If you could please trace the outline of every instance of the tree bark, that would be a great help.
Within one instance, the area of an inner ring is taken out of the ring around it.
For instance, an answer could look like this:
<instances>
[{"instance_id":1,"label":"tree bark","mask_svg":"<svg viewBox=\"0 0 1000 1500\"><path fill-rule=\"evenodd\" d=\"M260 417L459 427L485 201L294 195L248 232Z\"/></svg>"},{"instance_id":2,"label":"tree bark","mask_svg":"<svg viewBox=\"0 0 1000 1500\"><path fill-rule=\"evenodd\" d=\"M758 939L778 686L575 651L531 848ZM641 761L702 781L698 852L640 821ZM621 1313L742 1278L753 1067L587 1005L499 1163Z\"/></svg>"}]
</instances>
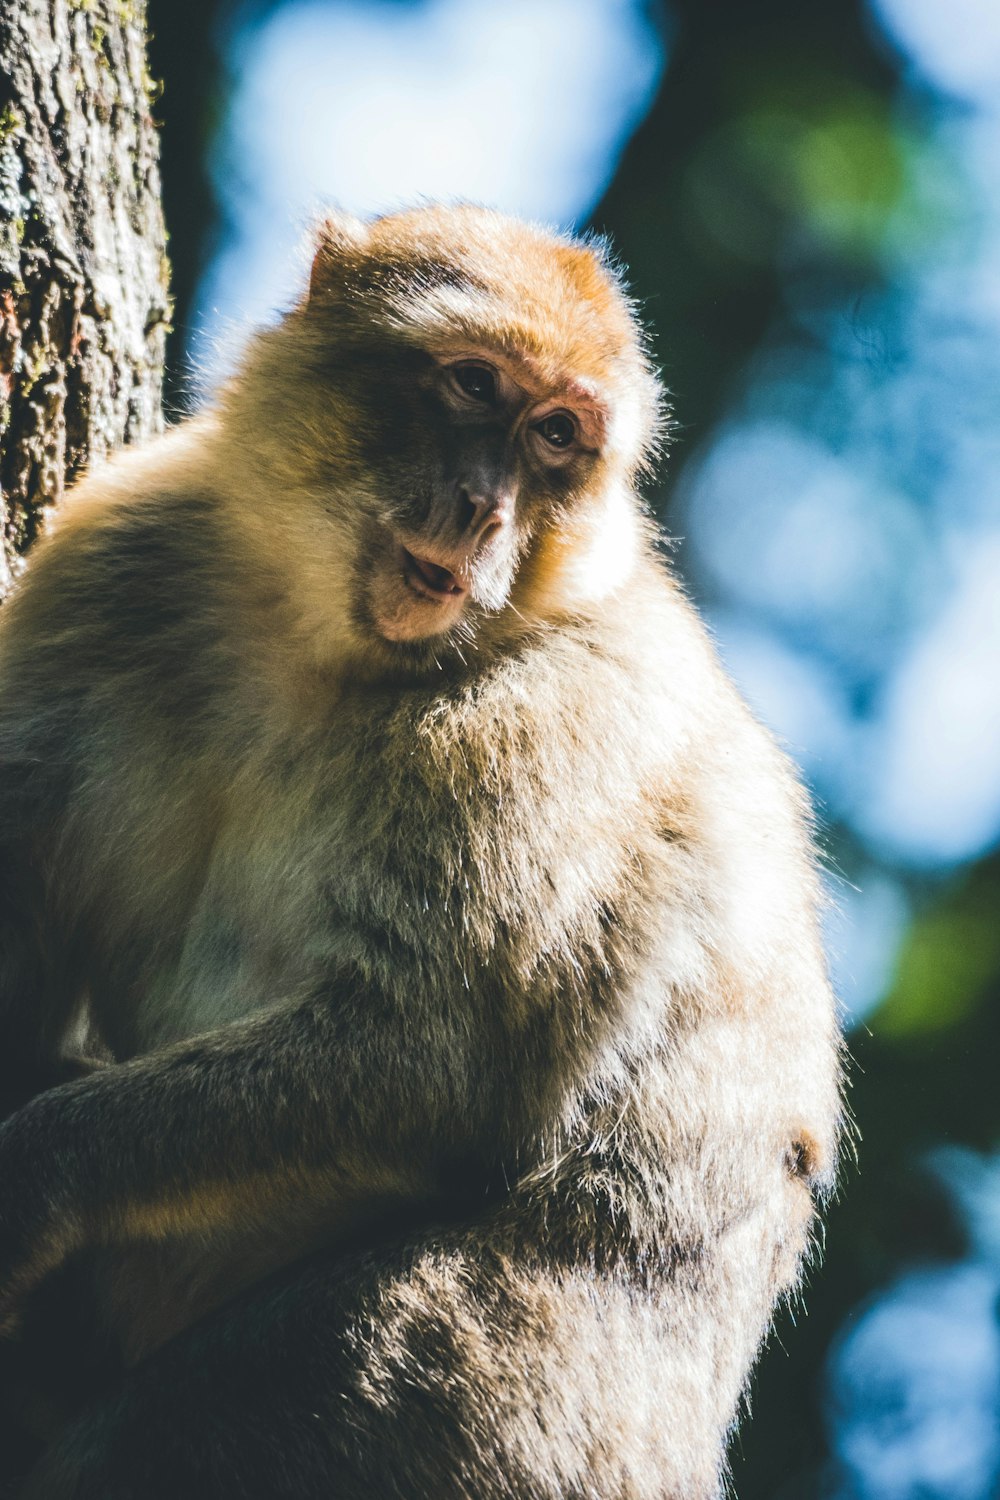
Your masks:
<instances>
[{"instance_id":1,"label":"tree bark","mask_svg":"<svg viewBox=\"0 0 1000 1500\"><path fill-rule=\"evenodd\" d=\"M154 433L161 425L161 380L169 307L156 130L150 111L151 84L145 63L145 0L0 0L0 598L23 563L24 554L42 524L45 508L58 502L64 488L88 463L121 444Z\"/></svg>"},{"instance_id":2,"label":"tree bark","mask_svg":"<svg viewBox=\"0 0 1000 1500\"><path fill-rule=\"evenodd\" d=\"M145 65L145 0L0 0L0 600L6 592L46 514L81 468L122 443L151 434L161 426L161 381L168 312L165 236L159 194L157 133L149 109L150 82ZM32 1395L14 1345L0 1348L0 1495L7 1495L40 1451L29 1419Z\"/></svg>"}]
</instances>

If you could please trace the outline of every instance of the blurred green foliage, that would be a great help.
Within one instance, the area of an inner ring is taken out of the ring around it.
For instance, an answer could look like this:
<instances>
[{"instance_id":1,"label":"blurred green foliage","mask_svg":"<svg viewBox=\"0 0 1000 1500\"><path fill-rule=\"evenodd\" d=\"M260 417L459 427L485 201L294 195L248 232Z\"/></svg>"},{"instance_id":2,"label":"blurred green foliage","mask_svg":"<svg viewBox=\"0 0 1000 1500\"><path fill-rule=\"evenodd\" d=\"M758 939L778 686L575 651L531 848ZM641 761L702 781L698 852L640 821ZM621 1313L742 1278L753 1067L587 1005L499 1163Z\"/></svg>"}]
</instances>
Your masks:
<instances>
[{"instance_id":1,"label":"blurred green foliage","mask_svg":"<svg viewBox=\"0 0 1000 1500\"><path fill-rule=\"evenodd\" d=\"M874 48L859 0L819 0L806 8L789 0L742 4L737 0L685 0L672 6L676 43L658 101L625 152L613 184L594 217L597 226L610 232L660 339L659 354L674 397L681 444L706 434L746 356L757 346L778 304L782 280L781 260L792 228L831 245L831 273L863 279L887 216L905 194L906 170L888 108L894 72ZM683 446L670 468L679 472Z\"/></svg>"},{"instance_id":2,"label":"blurred green foliage","mask_svg":"<svg viewBox=\"0 0 1000 1500\"><path fill-rule=\"evenodd\" d=\"M884 1039L930 1037L953 1030L970 1016L1000 969L1000 904L995 877L986 866L965 879L956 891L916 919L900 954L893 988L872 1019L872 1025Z\"/></svg>"}]
</instances>

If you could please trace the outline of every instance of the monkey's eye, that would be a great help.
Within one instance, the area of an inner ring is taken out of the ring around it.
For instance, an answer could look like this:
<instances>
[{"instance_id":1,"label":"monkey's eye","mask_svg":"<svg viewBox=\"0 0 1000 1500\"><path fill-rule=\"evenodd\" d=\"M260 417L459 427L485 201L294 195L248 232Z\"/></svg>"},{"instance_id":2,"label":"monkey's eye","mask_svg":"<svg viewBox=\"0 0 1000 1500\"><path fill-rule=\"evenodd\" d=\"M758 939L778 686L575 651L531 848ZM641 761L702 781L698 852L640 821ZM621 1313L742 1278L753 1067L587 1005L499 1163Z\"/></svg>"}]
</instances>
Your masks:
<instances>
[{"instance_id":1,"label":"monkey's eye","mask_svg":"<svg viewBox=\"0 0 1000 1500\"><path fill-rule=\"evenodd\" d=\"M450 367L452 378L465 395L476 401L491 405L495 403L497 398L497 380L494 372L485 364L468 361Z\"/></svg>"},{"instance_id":2,"label":"monkey's eye","mask_svg":"<svg viewBox=\"0 0 1000 1500\"><path fill-rule=\"evenodd\" d=\"M548 445L555 449L564 450L571 446L576 436L576 422L567 412L554 412L536 424L536 430Z\"/></svg>"}]
</instances>

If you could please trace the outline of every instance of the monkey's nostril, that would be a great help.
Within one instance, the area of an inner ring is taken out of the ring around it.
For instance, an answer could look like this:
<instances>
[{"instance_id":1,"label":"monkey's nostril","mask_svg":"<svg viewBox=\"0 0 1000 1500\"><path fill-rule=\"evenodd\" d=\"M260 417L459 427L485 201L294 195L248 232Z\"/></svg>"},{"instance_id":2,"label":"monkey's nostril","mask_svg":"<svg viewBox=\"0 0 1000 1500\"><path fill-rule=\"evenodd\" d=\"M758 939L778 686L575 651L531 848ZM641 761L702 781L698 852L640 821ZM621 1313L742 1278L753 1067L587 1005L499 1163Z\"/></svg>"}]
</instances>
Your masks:
<instances>
[{"instance_id":1,"label":"monkey's nostril","mask_svg":"<svg viewBox=\"0 0 1000 1500\"><path fill-rule=\"evenodd\" d=\"M458 501L458 524L460 532L465 532L473 526L479 513L479 508L473 501L469 494L468 490L463 487L459 490Z\"/></svg>"},{"instance_id":2,"label":"monkey's nostril","mask_svg":"<svg viewBox=\"0 0 1000 1500\"><path fill-rule=\"evenodd\" d=\"M403 546L402 552L408 566L435 595L460 595L466 590L450 570L425 558L417 557Z\"/></svg>"}]
</instances>

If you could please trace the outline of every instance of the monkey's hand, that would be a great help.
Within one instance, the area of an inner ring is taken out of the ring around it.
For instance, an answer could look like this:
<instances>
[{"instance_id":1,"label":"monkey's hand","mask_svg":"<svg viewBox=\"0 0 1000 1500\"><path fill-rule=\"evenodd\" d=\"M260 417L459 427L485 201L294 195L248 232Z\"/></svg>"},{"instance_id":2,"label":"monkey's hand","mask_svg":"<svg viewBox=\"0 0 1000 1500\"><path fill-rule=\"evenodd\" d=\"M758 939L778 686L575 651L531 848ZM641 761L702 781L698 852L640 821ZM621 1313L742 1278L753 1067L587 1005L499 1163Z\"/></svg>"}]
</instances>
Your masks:
<instances>
[{"instance_id":1,"label":"monkey's hand","mask_svg":"<svg viewBox=\"0 0 1000 1500\"><path fill-rule=\"evenodd\" d=\"M82 1219L64 1167L60 1139L62 1120L55 1132L53 1116L63 1114L59 1100L54 1111L51 1101L68 1090L60 1088L22 1107L0 1125L0 1337L8 1337L17 1332L20 1311L29 1292L83 1242Z\"/></svg>"},{"instance_id":2,"label":"monkey's hand","mask_svg":"<svg viewBox=\"0 0 1000 1500\"><path fill-rule=\"evenodd\" d=\"M439 1017L432 1034L401 1043L412 1027L413 995L345 974L331 976L318 994L50 1090L15 1113L0 1129L0 1322L9 1325L21 1300L37 1282L75 1250L275 1220L307 1201L335 1221L338 1210L369 1195L411 1197L438 1190L443 1163L496 1149L496 1130L518 1085L518 1055L511 1037L466 1026L463 1009ZM497 1080L492 1090L480 1082L489 1075Z\"/></svg>"},{"instance_id":3,"label":"monkey's hand","mask_svg":"<svg viewBox=\"0 0 1000 1500\"><path fill-rule=\"evenodd\" d=\"M22 1108L31 1100L63 1083L91 1076L108 1066L107 1062L98 1058L79 1056L58 1059L33 1071L21 1062L0 1083L0 1121L5 1120Z\"/></svg>"}]
</instances>

